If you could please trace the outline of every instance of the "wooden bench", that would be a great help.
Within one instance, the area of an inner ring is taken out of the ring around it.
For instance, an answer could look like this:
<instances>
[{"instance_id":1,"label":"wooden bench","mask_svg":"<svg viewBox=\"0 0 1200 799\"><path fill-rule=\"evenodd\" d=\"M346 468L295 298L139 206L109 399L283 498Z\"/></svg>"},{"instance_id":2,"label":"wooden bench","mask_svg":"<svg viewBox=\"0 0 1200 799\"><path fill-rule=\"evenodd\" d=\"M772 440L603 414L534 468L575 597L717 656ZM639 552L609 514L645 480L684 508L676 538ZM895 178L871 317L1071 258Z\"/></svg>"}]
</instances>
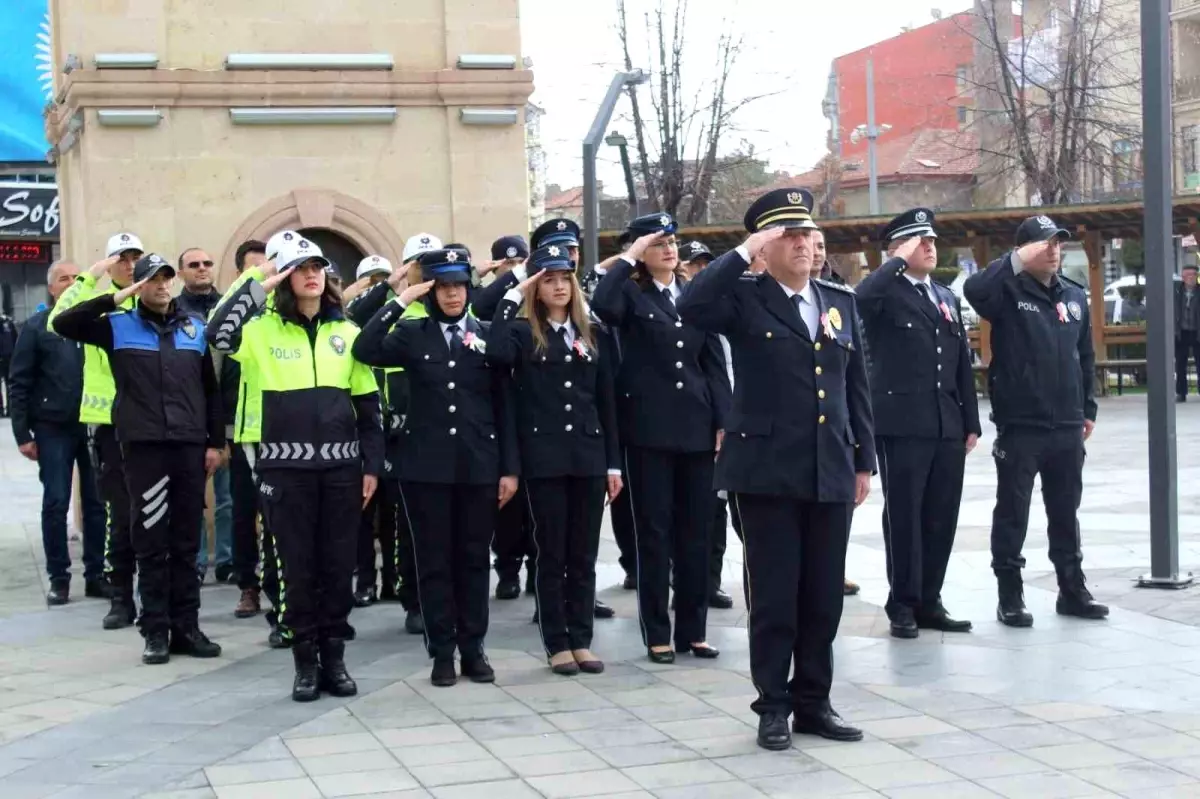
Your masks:
<instances>
[{"instance_id":1,"label":"wooden bench","mask_svg":"<svg viewBox=\"0 0 1200 799\"><path fill-rule=\"evenodd\" d=\"M1107 395L1109 391L1107 377L1110 372L1115 372L1117 376L1116 391L1118 395L1123 395L1123 374L1128 371L1134 375L1135 383L1138 370L1145 370L1147 363L1146 359L1123 359L1121 360L1097 360L1095 366L1097 377L1100 387L1101 395Z\"/></svg>"}]
</instances>

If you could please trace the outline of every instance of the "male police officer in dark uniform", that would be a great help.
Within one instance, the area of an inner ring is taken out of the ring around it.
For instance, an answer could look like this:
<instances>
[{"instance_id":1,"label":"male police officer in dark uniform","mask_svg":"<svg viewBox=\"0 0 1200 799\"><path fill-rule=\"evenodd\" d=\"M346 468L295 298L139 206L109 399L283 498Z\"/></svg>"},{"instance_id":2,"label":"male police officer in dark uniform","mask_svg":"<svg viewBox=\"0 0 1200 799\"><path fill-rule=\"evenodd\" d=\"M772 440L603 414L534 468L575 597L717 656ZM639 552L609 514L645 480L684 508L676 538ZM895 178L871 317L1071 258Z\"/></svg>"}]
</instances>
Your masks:
<instances>
[{"instance_id":1,"label":"male police officer in dark uniform","mask_svg":"<svg viewBox=\"0 0 1200 799\"><path fill-rule=\"evenodd\" d=\"M1026 562L1022 555L1034 477L1040 473L1048 525L1049 553L1058 577L1059 591L1056 608L1059 614L1091 619L1105 619L1109 608L1094 601L1085 584L1077 514L1081 498L1085 442L1094 428L1098 408L1094 399L1094 357L1086 292L1083 287L1059 275L1061 241L1071 235L1046 216L1027 218L1018 228L1015 249L966 280L964 295L980 315L991 323L992 359L987 377L997 435L993 450L997 471L997 496L991 536L992 567L998 579L999 595L998 619L1008 626L1029 627L1034 621L1024 604L1021 571Z\"/></svg>"},{"instance_id":2,"label":"male police officer in dark uniform","mask_svg":"<svg viewBox=\"0 0 1200 799\"><path fill-rule=\"evenodd\" d=\"M972 623L951 618L941 603L940 595L955 535L962 490L966 454L974 448L981 432L970 355L958 300L951 291L929 279L937 261L933 211L916 207L897 216L881 232L890 259L858 284L856 294L871 355L870 377L877 452L885 499L883 524L890 592L886 607L894 638L917 638L919 627L951 632L969 632Z\"/></svg>"},{"instance_id":3,"label":"male police officer in dark uniform","mask_svg":"<svg viewBox=\"0 0 1200 799\"><path fill-rule=\"evenodd\" d=\"M866 499L875 462L870 394L854 294L832 284L808 280L813 269L811 193L800 189L777 189L764 194L749 208L744 221L750 238L699 274L681 300L680 313L694 325L729 337L735 366L734 402L716 469L716 487L727 490L741 520L749 582L751 675L759 696L751 706L760 716L758 744L767 749L789 748L788 714L794 713L793 730L837 740L861 740L862 732L844 724L828 703L832 676L832 647L842 612L845 559L852 508ZM754 256L762 254L766 272L744 276ZM796 670L789 684L789 665Z\"/></svg>"}]
</instances>

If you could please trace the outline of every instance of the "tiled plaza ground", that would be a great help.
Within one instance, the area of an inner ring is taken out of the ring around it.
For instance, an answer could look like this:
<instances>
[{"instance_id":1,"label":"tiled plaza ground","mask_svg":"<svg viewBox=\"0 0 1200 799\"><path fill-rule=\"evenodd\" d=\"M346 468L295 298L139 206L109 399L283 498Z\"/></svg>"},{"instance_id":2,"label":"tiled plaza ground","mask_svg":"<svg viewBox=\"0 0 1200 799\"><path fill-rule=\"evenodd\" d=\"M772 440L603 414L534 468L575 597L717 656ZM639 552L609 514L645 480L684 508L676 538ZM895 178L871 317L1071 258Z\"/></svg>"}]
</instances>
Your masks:
<instances>
[{"instance_id":1,"label":"tiled plaza ground","mask_svg":"<svg viewBox=\"0 0 1200 799\"><path fill-rule=\"evenodd\" d=\"M6 424L0 426L0 792L2 799L157 796L183 799L359 796L505 799L509 797L895 797L1200 797L1200 593L1134 590L1130 580L1148 564L1145 401L1131 397L1106 400L1089 452L1082 522L1087 569L1099 598L1115 605L1107 624L1056 618L1041 512L1035 508L1027 550L1033 630L1010 630L991 620L995 598L986 549L994 483L990 455L992 430L970 458L959 536L945 597L953 613L976 620L973 635L924 634L914 643L889 639L881 607L885 591L878 490L856 518L847 571L864 585L862 597L848 601L837 652L836 708L868 732L864 743L843 745L799 737L789 753L765 753L755 747L744 611L740 606L740 553L731 549L725 584L740 608L710 613L710 640L724 651L714 664L683 656L675 667L652 666L643 658L632 594L620 590L615 548L606 530L599 583L619 618L597 624L596 650L610 666L601 677L558 678L545 669L527 597L494 606L488 649L499 676L496 685L432 689L419 639L400 633L400 607L386 604L353 614L360 635L347 654L362 694L352 701L290 702L291 654L266 649L264 621L233 619L234 588L205 588L202 625L226 650L217 662L177 658L165 667L140 666L140 639L134 631L102 632L103 603L84 599L47 611L38 519L40 491L33 466L18 456ZM1200 401L1178 407L1180 518L1184 564L1200 567Z\"/></svg>"}]
</instances>

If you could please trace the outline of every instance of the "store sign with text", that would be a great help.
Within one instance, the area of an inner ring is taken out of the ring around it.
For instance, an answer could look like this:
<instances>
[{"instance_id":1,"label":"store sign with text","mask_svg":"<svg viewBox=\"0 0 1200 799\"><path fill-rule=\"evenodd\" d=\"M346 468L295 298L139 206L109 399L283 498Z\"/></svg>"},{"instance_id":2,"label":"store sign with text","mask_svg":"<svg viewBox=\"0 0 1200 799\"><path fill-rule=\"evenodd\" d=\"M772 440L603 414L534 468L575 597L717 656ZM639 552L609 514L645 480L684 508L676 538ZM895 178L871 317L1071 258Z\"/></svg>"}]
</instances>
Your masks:
<instances>
[{"instance_id":1,"label":"store sign with text","mask_svg":"<svg viewBox=\"0 0 1200 799\"><path fill-rule=\"evenodd\" d=\"M0 183L0 237L41 238L58 238L60 220L58 188L51 184L19 183Z\"/></svg>"}]
</instances>

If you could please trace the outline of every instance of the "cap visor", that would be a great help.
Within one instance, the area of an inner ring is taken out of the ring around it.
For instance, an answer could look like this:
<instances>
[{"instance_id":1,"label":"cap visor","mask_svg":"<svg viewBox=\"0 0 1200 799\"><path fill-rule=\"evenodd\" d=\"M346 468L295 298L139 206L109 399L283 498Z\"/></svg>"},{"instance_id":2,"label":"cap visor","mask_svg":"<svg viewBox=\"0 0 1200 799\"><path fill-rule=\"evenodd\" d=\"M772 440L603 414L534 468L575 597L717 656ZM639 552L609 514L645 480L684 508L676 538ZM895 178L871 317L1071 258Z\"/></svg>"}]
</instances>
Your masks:
<instances>
[{"instance_id":1,"label":"cap visor","mask_svg":"<svg viewBox=\"0 0 1200 799\"><path fill-rule=\"evenodd\" d=\"M322 256L315 256L307 255L291 260L285 264L281 269L288 269L299 266L309 261L314 261L323 267L328 268L331 266L331 262L326 258Z\"/></svg>"},{"instance_id":2,"label":"cap visor","mask_svg":"<svg viewBox=\"0 0 1200 799\"><path fill-rule=\"evenodd\" d=\"M161 272L167 272L172 279L176 276L175 269L168 264L162 264L152 268L140 278L137 280L148 280L156 276Z\"/></svg>"},{"instance_id":3,"label":"cap visor","mask_svg":"<svg viewBox=\"0 0 1200 799\"><path fill-rule=\"evenodd\" d=\"M778 228L789 229L795 229L820 230L819 226L810 220L785 220L767 225L764 229Z\"/></svg>"},{"instance_id":4,"label":"cap visor","mask_svg":"<svg viewBox=\"0 0 1200 799\"><path fill-rule=\"evenodd\" d=\"M365 271L357 276L357 279L361 279L365 277L369 277L377 275L390 275L391 271L385 268L377 267L369 270Z\"/></svg>"}]
</instances>

